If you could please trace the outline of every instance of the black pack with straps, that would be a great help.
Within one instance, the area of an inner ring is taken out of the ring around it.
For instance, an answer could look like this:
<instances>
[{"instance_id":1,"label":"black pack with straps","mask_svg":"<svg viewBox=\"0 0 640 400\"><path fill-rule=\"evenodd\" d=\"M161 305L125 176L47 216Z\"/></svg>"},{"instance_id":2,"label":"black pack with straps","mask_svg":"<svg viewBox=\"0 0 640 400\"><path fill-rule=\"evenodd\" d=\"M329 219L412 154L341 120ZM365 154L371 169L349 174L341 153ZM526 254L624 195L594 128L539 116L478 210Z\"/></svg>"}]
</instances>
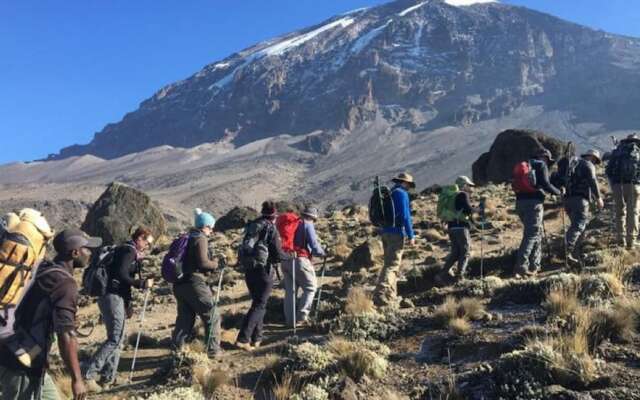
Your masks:
<instances>
[{"instance_id":1,"label":"black pack with straps","mask_svg":"<svg viewBox=\"0 0 640 400\"><path fill-rule=\"evenodd\" d=\"M260 219L251 222L246 226L242 242L238 250L238 258L241 264L246 268L266 267L268 263L269 253L269 245L273 237L273 231L275 227L264 219Z\"/></svg>"},{"instance_id":2,"label":"black pack with straps","mask_svg":"<svg viewBox=\"0 0 640 400\"><path fill-rule=\"evenodd\" d=\"M387 186L381 185L380 182L379 177L376 177L374 184L374 188L369 203L369 214L370 222L375 226L381 228L396 227L395 215L396 216L394 203L392 197L392 190Z\"/></svg>"},{"instance_id":3,"label":"black pack with straps","mask_svg":"<svg viewBox=\"0 0 640 400\"><path fill-rule=\"evenodd\" d=\"M92 260L89 266L84 270L82 280L82 289L85 294L94 297L100 297L106 294L109 281L109 276L108 269L113 262L117 246L104 246L94 253Z\"/></svg>"},{"instance_id":4,"label":"black pack with straps","mask_svg":"<svg viewBox=\"0 0 640 400\"><path fill-rule=\"evenodd\" d=\"M612 153L605 170L607 177L614 183L632 183L636 184L640 183L640 145L634 141L623 141Z\"/></svg>"}]
</instances>

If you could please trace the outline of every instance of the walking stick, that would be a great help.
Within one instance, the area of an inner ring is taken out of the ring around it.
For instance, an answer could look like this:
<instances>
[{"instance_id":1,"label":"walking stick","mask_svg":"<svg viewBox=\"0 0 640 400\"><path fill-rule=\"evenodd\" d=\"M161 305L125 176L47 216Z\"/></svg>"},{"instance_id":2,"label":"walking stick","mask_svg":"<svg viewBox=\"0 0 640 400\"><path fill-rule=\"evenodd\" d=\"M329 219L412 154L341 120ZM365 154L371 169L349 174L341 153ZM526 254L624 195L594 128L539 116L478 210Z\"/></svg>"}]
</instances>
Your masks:
<instances>
[{"instance_id":1,"label":"walking stick","mask_svg":"<svg viewBox=\"0 0 640 400\"><path fill-rule=\"evenodd\" d=\"M565 212L564 204L561 204L561 215L562 219L563 237L563 241L564 261L565 269L568 269L568 263L567 242L567 233L566 229Z\"/></svg>"},{"instance_id":2,"label":"walking stick","mask_svg":"<svg viewBox=\"0 0 640 400\"><path fill-rule=\"evenodd\" d=\"M150 288L147 288L145 291L144 301L141 316L139 322L139 328L137 336L133 359L132 360L132 364L129 378L129 382L133 381L132 380L134 370L140 341L142 332L142 327L144 320L150 292Z\"/></svg>"},{"instance_id":3,"label":"walking stick","mask_svg":"<svg viewBox=\"0 0 640 400\"><path fill-rule=\"evenodd\" d=\"M210 312L210 324L207 343L206 350L208 351L212 342L214 325L212 321L213 321L214 317L219 301L222 288L222 284L224 272L226 268L226 265L222 265L224 266L221 268L217 286L217 290L213 306Z\"/></svg>"},{"instance_id":4,"label":"walking stick","mask_svg":"<svg viewBox=\"0 0 640 400\"><path fill-rule=\"evenodd\" d=\"M324 279L326 268L327 255L324 256L323 265L321 271L321 277L319 285L318 293L318 297L316 301L316 307L314 315L314 318L317 322L320 303L322 292L322 282Z\"/></svg>"}]
</instances>

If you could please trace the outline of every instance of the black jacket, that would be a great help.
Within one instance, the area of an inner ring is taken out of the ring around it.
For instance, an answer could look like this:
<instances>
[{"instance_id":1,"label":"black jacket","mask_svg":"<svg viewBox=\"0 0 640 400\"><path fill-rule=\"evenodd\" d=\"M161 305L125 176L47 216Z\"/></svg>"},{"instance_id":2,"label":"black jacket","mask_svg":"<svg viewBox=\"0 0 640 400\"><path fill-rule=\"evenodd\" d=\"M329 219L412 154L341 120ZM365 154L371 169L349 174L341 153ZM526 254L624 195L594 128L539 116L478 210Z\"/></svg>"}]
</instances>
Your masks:
<instances>
[{"instance_id":1,"label":"black jacket","mask_svg":"<svg viewBox=\"0 0 640 400\"><path fill-rule=\"evenodd\" d=\"M457 221L450 221L448 224L449 229L456 228L470 228L471 224L471 218L474 213L479 211L471 206L470 201L469 194L461 190L456 196L455 201L455 207L456 211L459 211L469 218Z\"/></svg>"},{"instance_id":2,"label":"black jacket","mask_svg":"<svg viewBox=\"0 0 640 400\"><path fill-rule=\"evenodd\" d=\"M107 288L108 293L116 294L122 297L128 304L131 299L131 287L135 287L139 289L143 287L143 279L135 279L135 275L140 272L141 266L137 259L137 251L134 244L130 241L116 248L113 261L108 268L108 272L109 280Z\"/></svg>"}]
</instances>

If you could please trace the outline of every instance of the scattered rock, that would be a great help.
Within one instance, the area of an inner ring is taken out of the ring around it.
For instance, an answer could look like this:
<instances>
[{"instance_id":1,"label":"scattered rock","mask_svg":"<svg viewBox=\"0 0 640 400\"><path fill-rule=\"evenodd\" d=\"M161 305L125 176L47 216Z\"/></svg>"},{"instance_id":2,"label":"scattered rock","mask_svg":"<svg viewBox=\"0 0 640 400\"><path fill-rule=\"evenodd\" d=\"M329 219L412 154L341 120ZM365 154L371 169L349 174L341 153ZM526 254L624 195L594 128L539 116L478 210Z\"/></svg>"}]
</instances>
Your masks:
<instances>
[{"instance_id":1,"label":"scattered rock","mask_svg":"<svg viewBox=\"0 0 640 400\"><path fill-rule=\"evenodd\" d=\"M234 229L242 229L249 222L257 218L259 214L257 211L249 207L235 207L226 214L218 219L215 226L217 231L223 232Z\"/></svg>"},{"instance_id":2,"label":"scattered rock","mask_svg":"<svg viewBox=\"0 0 640 400\"><path fill-rule=\"evenodd\" d=\"M101 237L105 244L118 244L129 239L132 232L137 226L145 226L153 232L154 236L159 237L166 234L166 223L162 213L159 208L145 193L121 183L113 182L108 186L106 190L94 204L89 211L81 228L88 234Z\"/></svg>"},{"instance_id":3,"label":"scattered rock","mask_svg":"<svg viewBox=\"0 0 640 400\"><path fill-rule=\"evenodd\" d=\"M366 242L355 248L345 262L344 266L354 271L358 271L362 268L366 268L370 269L382 265L383 261L384 253L381 241L376 238L369 238Z\"/></svg>"}]
</instances>

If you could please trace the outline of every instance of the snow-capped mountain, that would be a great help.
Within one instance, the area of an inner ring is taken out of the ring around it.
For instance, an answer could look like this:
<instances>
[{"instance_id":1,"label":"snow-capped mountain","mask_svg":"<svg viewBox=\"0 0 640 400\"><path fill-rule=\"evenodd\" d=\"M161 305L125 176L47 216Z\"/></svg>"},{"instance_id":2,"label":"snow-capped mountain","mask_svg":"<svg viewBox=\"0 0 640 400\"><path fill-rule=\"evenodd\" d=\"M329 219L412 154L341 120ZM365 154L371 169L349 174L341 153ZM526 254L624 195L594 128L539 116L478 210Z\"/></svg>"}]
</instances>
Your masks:
<instances>
[{"instance_id":1,"label":"snow-capped mountain","mask_svg":"<svg viewBox=\"0 0 640 400\"><path fill-rule=\"evenodd\" d=\"M525 107L542 107L545 113L560 113L570 126L568 130L583 138L616 130L632 129L640 125L640 114L635 111L640 101L640 40L589 29L542 13L489 0L400 0L377 7L357 10L333 18L310 28L258 44L207 66L189 78L164 87L117 123L109 124L89 144L66 147L54 159L86 154L112 158L162 145L190 147L207 142L223 142L240 145L283 134L297 136L313 134L302 144L309 150L325 154L335 150L342 137L373 123L414 132L428 132L448 126L467 127L477 123L506 117ZM546 123L531 121L531 128L544 128Z\"/></svg>"}]
</instances>

